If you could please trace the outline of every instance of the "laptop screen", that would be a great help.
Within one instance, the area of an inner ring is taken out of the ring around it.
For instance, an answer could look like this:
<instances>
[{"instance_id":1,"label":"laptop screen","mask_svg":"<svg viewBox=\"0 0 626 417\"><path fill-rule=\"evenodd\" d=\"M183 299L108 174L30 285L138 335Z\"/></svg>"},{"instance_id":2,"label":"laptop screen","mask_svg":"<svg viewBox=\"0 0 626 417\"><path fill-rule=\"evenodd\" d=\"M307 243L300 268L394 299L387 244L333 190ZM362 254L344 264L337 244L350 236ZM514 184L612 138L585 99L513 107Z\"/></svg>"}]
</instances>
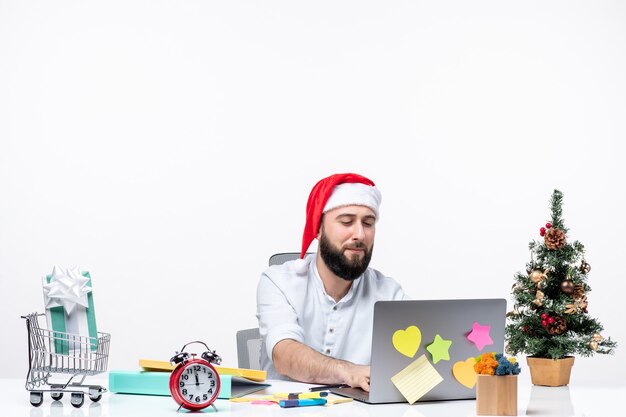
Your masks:
<instances>
[{"instance_id":1,"label":"laptop screen","mask_svg":"<svg viewBox=\"0 0 626 417\"><path fill-rule=\"evenodd\" d=\"M463 300L430 300L380 301L375 304L373 327L371 378L369 403L406 402L405 398L391 379L411 365L409 374L417 367L434 377L431 366L441 378L435 378L439 382L420 397L419 401L466 399L475 399L475 376L473 365L476 357L486 352L503 352L506 306L506 299L467 299Z\"/></svg>"}]
</instances>

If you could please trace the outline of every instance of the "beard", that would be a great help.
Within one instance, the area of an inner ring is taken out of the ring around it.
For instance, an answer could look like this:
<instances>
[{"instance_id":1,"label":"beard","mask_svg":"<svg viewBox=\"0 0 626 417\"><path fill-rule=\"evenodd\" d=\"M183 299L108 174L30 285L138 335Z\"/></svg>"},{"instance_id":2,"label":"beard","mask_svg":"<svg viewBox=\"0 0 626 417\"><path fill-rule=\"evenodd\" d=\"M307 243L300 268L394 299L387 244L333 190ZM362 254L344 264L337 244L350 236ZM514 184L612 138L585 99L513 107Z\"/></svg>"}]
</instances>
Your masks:
<instances>
[{"instance_id":1,"label":"beard","mask_svg":"<svg viewBox=\"0 0 626 417\"><path fill-rule=\"evenodd\" d=\"M322 259L330 270L337 276L347 281L353 281L362 275L368 267L373 251L373 246L368 249L363 242L357 242L347 247L348 248L364 250L364 255L361 260L357 254L350 258L344 255L344 249L334 247L332 243L328 240L322 230L319 242L319 251Z\"/></svg>"}]
</instances>

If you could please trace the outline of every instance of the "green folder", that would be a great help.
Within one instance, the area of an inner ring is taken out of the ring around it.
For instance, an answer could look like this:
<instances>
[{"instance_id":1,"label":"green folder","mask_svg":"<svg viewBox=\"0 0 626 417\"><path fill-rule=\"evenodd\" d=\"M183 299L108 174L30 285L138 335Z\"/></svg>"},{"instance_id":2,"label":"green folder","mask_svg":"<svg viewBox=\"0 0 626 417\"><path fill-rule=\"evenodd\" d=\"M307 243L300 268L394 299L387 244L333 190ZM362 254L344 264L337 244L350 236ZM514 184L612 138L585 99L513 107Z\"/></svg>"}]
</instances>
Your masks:
<instances>
[{"instance_id":1,"label":"green folder","mask_svg":"<svg viewBox=\"0 0 626 417\"><path fill-rule=\"evenodd\" d=\"M171 373L167 372L127 371L109 371L109 391L114 393L127 394L170 396L169 383ZM220 375L220 391L218 395L218 399L227 399L240 397L263 389L270 386L270 384L253 381L242 377L229 375Z\"/></svg>"}]
</instances>

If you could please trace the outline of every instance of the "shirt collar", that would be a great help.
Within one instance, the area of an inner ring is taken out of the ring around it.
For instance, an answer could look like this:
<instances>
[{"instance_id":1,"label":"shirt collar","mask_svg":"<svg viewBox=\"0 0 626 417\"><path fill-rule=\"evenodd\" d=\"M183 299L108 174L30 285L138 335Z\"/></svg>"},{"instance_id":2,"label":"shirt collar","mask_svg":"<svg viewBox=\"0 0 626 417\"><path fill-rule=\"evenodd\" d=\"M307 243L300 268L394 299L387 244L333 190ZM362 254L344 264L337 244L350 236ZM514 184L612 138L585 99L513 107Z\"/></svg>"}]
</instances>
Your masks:
<instances>
[{"instance_id":1,"label":"shirt collar","mask_svg":"<svg viewBox=\"0 0 626 417\"><path fill-rule=\"evenodd\" d=\"M316 264L315 258L311 263L312 268L311 269L313 275L314 281L324 296L328 299L335 303L334 299L326 293L323 282L319 274ZM336 304L345 303L350 301L360 285L360 284L365 273L358 278L353 281L351 285L347 294L341 299Z\"/></svg>"}]
</instances>

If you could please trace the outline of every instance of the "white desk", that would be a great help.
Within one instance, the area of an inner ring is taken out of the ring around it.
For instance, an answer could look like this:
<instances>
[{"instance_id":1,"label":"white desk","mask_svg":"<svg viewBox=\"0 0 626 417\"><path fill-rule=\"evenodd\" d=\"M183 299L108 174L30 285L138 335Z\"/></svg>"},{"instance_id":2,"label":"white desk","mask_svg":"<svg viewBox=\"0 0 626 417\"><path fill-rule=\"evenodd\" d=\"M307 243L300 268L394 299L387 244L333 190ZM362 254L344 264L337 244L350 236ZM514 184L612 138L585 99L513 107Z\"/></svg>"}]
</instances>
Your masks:
<instances>
[{"instance_id":1,"label":"white desk","mask_svg":"<svg viewBox=\"0 0 626 417\"><path fill-rule=\"evenodd\" d=\"M105 393L99 403L93 403L87 397L82 408L74 408L69 402L69 394L58 402L52 401L48 393L41 407L31 407L23 379L0 379L0 415L8 417L119 417L123 416L142 417L176 416L177 406L170 397L140 396ZM475 416L475 401L471 400L441 402L417 403L412 406L405 404L371 405L355 402L324 407L309 407L282 409L277 405L253 405L246 403L232 403L226 400L216 400L216 405L222 417L240 416L253 417L289 416L326 417L430 417ZM526 379L520 379L518 389L518 415L547 416L578 416L583 417L625 416L624 403L626 399L626 386L605 387L576 386L552 388L533 386ZM262 395L274 392L293 392L306 391L309 385L280 381L270 381L273 385L269 388L251 395ZM106 380L98 378L87 378L86 383L107 386ZM211 407L202 413L214 413Z\"/></svg>"}]
</instances>

